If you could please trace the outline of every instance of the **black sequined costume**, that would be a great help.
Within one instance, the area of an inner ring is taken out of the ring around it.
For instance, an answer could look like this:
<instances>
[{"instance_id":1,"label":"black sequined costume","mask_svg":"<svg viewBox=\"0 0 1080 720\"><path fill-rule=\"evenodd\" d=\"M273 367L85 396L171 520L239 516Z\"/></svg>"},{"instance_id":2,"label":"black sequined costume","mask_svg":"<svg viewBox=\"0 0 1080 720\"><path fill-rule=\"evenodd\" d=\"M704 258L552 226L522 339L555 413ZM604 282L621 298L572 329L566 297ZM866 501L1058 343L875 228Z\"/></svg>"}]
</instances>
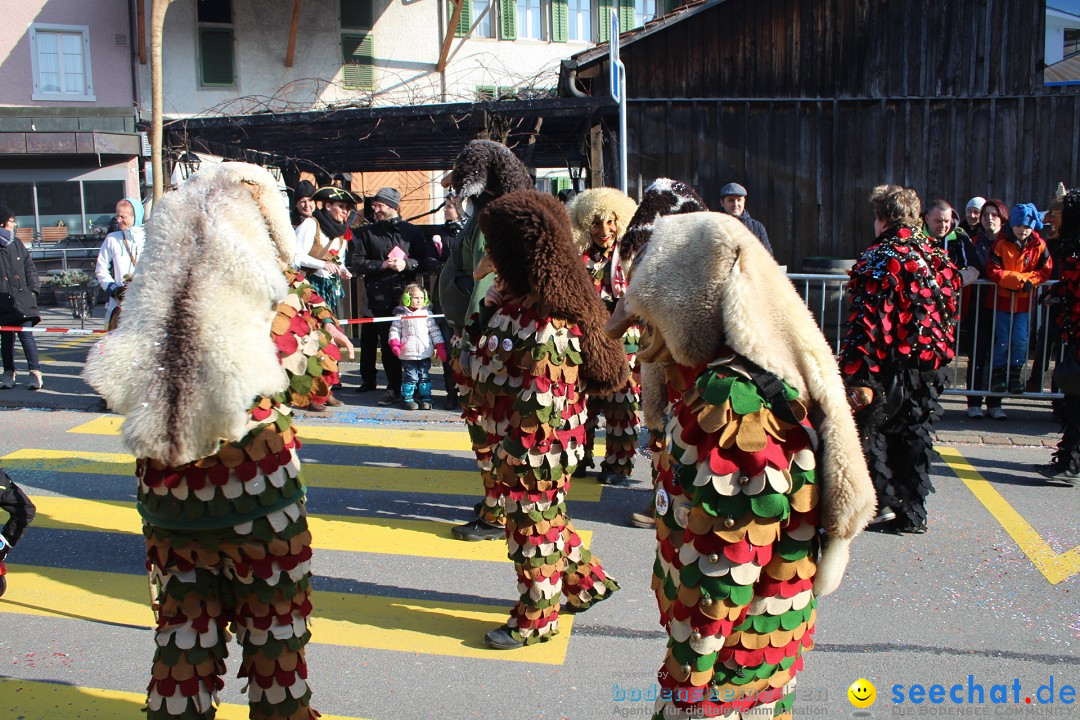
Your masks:
<instances>
[{"instance_id":1,"label":"black sequined costume","mask_svg":"<svg viewBox=\"0 0 1080 720\"><path fill-rule=\"evenodd\" d=\"M1057 316L1063 353L1080 353L1080 188L1074 188L1064 195L1060 227L1062 270L1060 280L1053 288L1052 296L1055 303L1059 303L1060 311ZM1066 393L1058 408L1057 417L1061 420L1063 434L1050 463L1056 471L1080 475L1080 396Z\"/></svg>"}]
</instances>

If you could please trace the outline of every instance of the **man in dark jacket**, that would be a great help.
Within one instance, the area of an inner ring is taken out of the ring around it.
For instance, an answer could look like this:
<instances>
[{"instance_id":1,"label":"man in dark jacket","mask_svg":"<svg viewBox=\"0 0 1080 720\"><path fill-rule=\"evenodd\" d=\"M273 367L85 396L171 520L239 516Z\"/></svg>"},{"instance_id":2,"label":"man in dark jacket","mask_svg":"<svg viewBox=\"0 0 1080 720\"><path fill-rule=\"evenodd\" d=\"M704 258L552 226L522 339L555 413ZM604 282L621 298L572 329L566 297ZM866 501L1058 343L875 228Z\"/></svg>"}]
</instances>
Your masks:
<instances>
[{"instance_id":1,"label":"man in dark jacket","mask_svg":"<svg viewBox=\"0 0 1080 720\"><path fill-rule=\"evenodd\" d=\"M375 222L359 230L354 240L351 255L353 273L363 275L369 308L376 317L393 315L395 308L399 305L406 286L414 280L417 269L426 261L425 238L419 229L399 217L400 193L394 188L381 188L373 198L372 205ZM361 331L361 385L357 388L360 393L376 389L377 370L376 365L376 348L381 347L383 364L387 377L387 390L377 403L382 406L390 406L400 401L402 371L400 362L389 347L390 322L363 324Z\"/></svg>"},{"instance_id":2,"label":"man in dark jacket","mask_svg":"<svg viewBox=\"0 0 1080 720\"><path fill-rule=\"evenodd\" d=\"M721 190L721 200L725 212L740 219L743 223L759 240L771 256L773 251L763 224L752 218L745 209L746 205L747 189L740 184L732 182L725 185Z\"/></svg>"},{"instance_id":3,"label":"man in dark jacket","mask_svg":"<svg viewBox=\"0 0 1080 720\"><path fill-rule=\"evenodd\" d=\"M30 376L29 389L34 390L40 389L43 384L36 341L29 328L40 321L40 313L37 306L37 300L40 284L36 268L28 250L15 235L17 224L14 211L5 206L0 206L0 325L24 327L28 330L18 332L10 331L0 332L0 353L2 357L3 373L0 377L0 388L7 389L14 387L16 380L14 353L14 340L17 333L26 357Z\"/></svg>"}]
</instances>

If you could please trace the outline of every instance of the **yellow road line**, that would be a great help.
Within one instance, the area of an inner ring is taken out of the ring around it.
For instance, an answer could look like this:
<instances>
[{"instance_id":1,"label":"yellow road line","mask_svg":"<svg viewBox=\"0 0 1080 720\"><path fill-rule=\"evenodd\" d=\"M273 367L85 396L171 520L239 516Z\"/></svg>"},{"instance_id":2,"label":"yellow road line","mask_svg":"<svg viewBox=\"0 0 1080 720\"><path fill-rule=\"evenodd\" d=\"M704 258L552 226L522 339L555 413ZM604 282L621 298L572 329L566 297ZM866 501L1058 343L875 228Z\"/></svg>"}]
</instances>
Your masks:
<instances>
[{"instance_id":1,"label":"yellow road line","mask_svg":"<svg viewBox=\"0 0 1080 720\"><path fill-rule=\"evenodd\" d=\"M308 519L315 549L450 559L508 562L505 543L500 541L467 542L455 539L450 532L456 523L422 520L357 516L310 515ZM143 535L141 520L133 503L37 495L33 498L38 509L34 527ZM589 545L592 532L578 529L583 544Z\"/></svg>"},{"instance_id":2,"label":"yellow road line","mask_svg":"<svg viewBox=\"0 0 1080 720\"><path fill-rule=\"evenodd\" d=\"M946 463L1001 525L1035 566L1051 584L1056 584L1080 572L1080 545L1062 553L1056 553L1037 532L975 468L953 447L937 447L938 452Z\"/></svg>"},{"instance_id":3,"label":"yellow road line","mask_svg":"<svg viewBox=\"0 0 1080 720\"><path fill-rule=\"evenodd\" d=\"M560 617L561 634L551 641L511 652L487 649L483 644L483 634L505 622L511 602L506 608L438 600L412 599L322 591L313 592L312 642L327 645L558 665L564 662L572 621L571 614ZM140 575L12 565L8 577L9 589L0 602L0 612L63 618L150 628L153 622L146 577ZM513 588L513 577L507 576L507 586Z\"/></svg>"},{"instance_id":4,"label":"yellow road line","mask_svg":"<svg viewBox=\"0 0 1080 720\"><path fill-rule=\"evenodd\" d=\"M0 715L25 720L56 720L60 718L78 718L82 720L138 720L146 718L142 710L145 703L145 694L139 693L0 677ZM248 706L236 704L221 704L218 709L216 717L220 720L246 720L249 716ZM342 716L321 713L323 720L358 720Z\"/></svg>"},{"instance_id":5,"label":"yellow road line","mask_svg":"<svg viewBox=\"0 0 1080 720\"><path fill-rule=\"evenodd\" d=\"M477 471L451 471L432 468L428 469L322 464L304 461L303 476L307 486L321 488L448 495L480 496L482 487ZM130 477L134 476L134 458L130 454L26 448L8 454L0 459L8 470L18 470L105 475ZM583 502L598 502L601 498L602 487L593 477L573 480L570 499Z\"/></svg>"},{"instance_id":6,"label":"yellow road line","mask_svg":"<svg viewBox=\"0 0 1080 720\"><path fill-rule=\"evenodd\" d=\"M304 443L344 445L360 447L377 447L406 450L457 451L471 452L472 448L465 428L450 431L446 430L414 429L407 430L360 427L305 425L298 419L300 438ZM70 429L70 433L105 435L119 435L123 420L121 416L105 415ZM604 443L598 440L595 445L595 456L604 457Z\"/></svg>"}]
</instances>

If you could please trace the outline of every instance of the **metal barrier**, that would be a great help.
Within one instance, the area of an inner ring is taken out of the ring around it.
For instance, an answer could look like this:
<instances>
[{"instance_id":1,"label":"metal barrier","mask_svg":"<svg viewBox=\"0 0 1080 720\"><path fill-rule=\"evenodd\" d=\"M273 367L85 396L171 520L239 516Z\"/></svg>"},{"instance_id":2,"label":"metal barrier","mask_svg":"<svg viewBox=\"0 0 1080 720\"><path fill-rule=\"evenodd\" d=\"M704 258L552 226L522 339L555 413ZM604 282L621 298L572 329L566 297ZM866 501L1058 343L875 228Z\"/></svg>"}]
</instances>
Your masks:
<instances>
[{"instance_id":1,"label":"metal barrier","mask_svg":"<svg viewBox=\"0 0 1080 720\"><path fill-rule=\"evenodd\" d=\"M985 302L997 288L991 281L980 280L963 288L958 299L958 323L955 344L955 358L946 368L948 389L945 394L984 397L1022 397L1046 399L1061 398L1061 393L1053 392L1050 383L1053 364L1060 358L1061 351L1058 327L1053 318L1055 306L1042 301L1055 281L1044 282L1031 293L1031 308L1026 312L1029 332L1026 347L1022 349L1023 369L1028 371L1026 380L1016 376L1016 367L1008 364L1008 350L1013 344L1017 313L1010 311L1008 324L1002 321L1001 325L1008 328L1006 336L999 332L995 309L985 307ZM795 273L788 276L813 314L834 351L838 353L845 333L848 311L847 288L848 278L836 275ZM995 351L1006 354L1006 361L998 366L992 361ZM996 367L1004 368L998 376L993 373Z\"/></svg>"}]
</instances>

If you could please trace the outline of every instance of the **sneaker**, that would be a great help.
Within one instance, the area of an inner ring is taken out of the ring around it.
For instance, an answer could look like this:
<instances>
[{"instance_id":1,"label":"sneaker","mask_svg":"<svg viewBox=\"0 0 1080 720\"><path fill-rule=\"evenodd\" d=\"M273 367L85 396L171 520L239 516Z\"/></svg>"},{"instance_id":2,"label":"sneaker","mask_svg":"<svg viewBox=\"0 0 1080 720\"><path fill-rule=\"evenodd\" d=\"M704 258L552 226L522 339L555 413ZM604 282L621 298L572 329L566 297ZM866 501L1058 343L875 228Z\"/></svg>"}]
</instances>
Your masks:
<instances>
[{"instance_id":1,"label":"sneaker","mask_svg":"<svg viewBox=\"0 0 1080 720\"><path fill-rule=\"evenodd\" d=\"M1080 473L1071 472L1066 468L1060 468L1052 464L1037 467L1037 472L1044 477L1050 480L1057 480L1065 482L1075 487L1080 486Z\"/></svg>"},{"instance_id":2,"label":"sneaker","mask_svg":"<svg viewBox=\"0 0 1080 720\"><path fill-rule=\"evenodd\" d=\"M524 642L515 639L512 635L508 627L506 625L485 634L485 644L490 648L502 650L516 649L524 646Z\"/></svg>"},{"instance_id":3,"label":"sneaker","mask_svg":"<svg viewBox=\"0 0 1080 720\"><path fill-rule=\"evenodd\" d=\"M394 405L401 401L401 396L397 393L390 389L387 389L377 402L378 405L385 407Z\"/></svg>"},{"instance_id":4,"label":"sneaker","mask_svg":"<svg viewBox=\"0 0 1080 720\"><path fill-rule=\"evenodd\" d=\"M970 406L967 410L967 417L973 419L983 419L986 415L984 410L980 407Z\"/></svg>"},{"instance_id":5,"label":"sneaker","mask_svg":"<svg viewBox=\"0 0 1080 720\"><path fill-rule=\"evenodd\" d=\"M639 512L633 512L629 518L629 524L634 527L649 529L655 528L656 524L655 514L647 514Z\"/></svg>"},{"instance_id":6,"label":"sneaker","mask_svg":"<svg viewBox=\"0 0 1080 720\"><path fill-rule=\"evenodd\" d=\"M604 470L598 475L597 480L601 485L618 486L629 483L629 478L611 470Z\"/></svg>"},{"instance_id":7,"label":"sneaker","mask_svg":"<svg viewBox=\"0 0 1080 720\"><path fill-rule=\"evenodd\" d=\"M467 523L453 528L451 532L456 538L467 541L495 540L504 538L506 530L503 526L491 524L479 519Z\"/></svg>"},{"instance_id":8,"label":"sneaker","mask_svg":"<svg viewBox=\"0 0 1080 720\"><path fill-rule=\"evenodd\" d=\"M31 379L28 385L30 390L40 390L43 386L43 377L41 372L37 370L30 371Z\"/></svg>"},{"instance_id":9,"label":"sneaker","mask_svg":"<svg viewBox=\"0 0 1080 720\"><path fill-rule=\"evenodd\" d=\"M460 409L459 399L457 395L452 396L448 395L445 399L442 407L446 410L451 411Z\"/></svg>"},{"instance_id":10,"label":"sneaker","mask_svg":"<svg viewBox=\"0 0 1080 720\"><path fill-rule=\"evenodd\" d=\"M872 525L884 523L892 521L897 518L895 511L888 506L882 506L879 510L877 515L873 519L869 521L868 525Z\"/></svg>"},{"instance_id":11,"label":"sneaker","mask_svg":"<svg viewBox=\"0 0 1080 720\"><path fill-rule=\"evenodd\" d=\"M361 393L373 392L377 389L377 385L373 383L367 383L365 382L356 387L355 390L356 392Z\"/></svg>"},{"instance_id":12,"label":"sneaker","mask_svg":"<svg viewBox=\"0 0 1080 720\"><path fill-rule=\"evenodd\" d=\"M403 401L403 405L405 409L412 411L418 410L420 406L416 402L412 400ZM379 404L382 405L382 403L380 400Z\"/></svg>"},{"instance_id":13,"label":"sneaker","mask_svg":"<svg viewBox=\"0 0 1080 720\"><path fill-rule=\"evenodd\" d=\"M325 405L329 407L339 407L343 405L343 402L337 398L331 393L326 400Z\"/></svg>"},{"instance_id":14,"label":"sneaker","mask_svg":"<svg viewBox=\"0 0 1080 720\"><path fill-rule=\"evenodd\" d=\"M991 419L1000 420L1002 421L1007 420L1007 415L1004 410L1000 407L989 408L988 415Z\"/></svg>"},{"instance_id":15,"label":"sneaker","mask_svg":"<svg viewBox=\"0 0 1080 720\"><path fill-rule=\"evenodd\" d=\"M9 372L4 372L0 378L0 389L9 389L15 387L16 381L16 375L14 371Z\"/></svg>"},{"instance_id":16,"label":"sneaker","mask_svg":"<svg viewBox=\"0 0 1080 720\"><path fill-rule=\"evenodd\" d=\"M430 401L421 401L419 404L419 410L432 410L432 405Z\"/></svg>"}]
</instances>

